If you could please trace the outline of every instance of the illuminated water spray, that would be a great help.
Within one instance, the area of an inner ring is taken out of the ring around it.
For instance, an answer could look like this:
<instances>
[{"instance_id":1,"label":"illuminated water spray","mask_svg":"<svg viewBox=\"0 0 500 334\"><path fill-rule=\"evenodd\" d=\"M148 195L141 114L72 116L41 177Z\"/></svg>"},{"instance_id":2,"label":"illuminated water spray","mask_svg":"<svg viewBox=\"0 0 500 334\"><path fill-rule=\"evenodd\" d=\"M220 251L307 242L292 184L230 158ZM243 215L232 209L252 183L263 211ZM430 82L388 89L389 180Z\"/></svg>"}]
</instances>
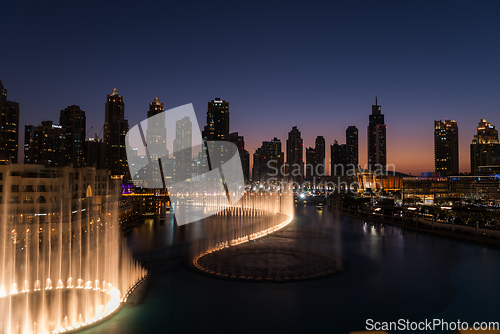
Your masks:
<instances>
[{"instance_id":1,"label":"illuminated water spray","mask_svg":"<svg viewBox=\"0 0 500 334\"><path fill-rule=\"evenodd\" d=\"M133 287L146 276L146 271L134 260L122 241L118 218L118 189L113 180L109 181L109 173L104 175L92 168L77 168L67 167L52 169L34 165L11 165L3 169L3 202L0 207L0 333L57 333L81 327L101 319L112 312L124 301Z\"/></svg>"}]
</instances>

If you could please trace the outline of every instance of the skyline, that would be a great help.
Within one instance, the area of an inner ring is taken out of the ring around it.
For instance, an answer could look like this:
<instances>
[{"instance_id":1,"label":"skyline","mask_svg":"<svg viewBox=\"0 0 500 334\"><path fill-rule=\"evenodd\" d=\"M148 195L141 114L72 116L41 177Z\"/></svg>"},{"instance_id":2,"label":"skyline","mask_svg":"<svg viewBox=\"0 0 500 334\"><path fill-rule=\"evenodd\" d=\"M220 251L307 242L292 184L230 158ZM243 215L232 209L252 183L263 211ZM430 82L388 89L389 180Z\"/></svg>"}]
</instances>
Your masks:
<instances>
[{"instance_id":1,"label":"skyline","mask_svg":"<svg viewBox=\"0 0 500 334\"><path fill-rule=\"evenodd\" d=\"M464 139L460 140L461 129L459 124L459 144L460 148L459 152L460 160L460 173L470 172L470 144L471 144L477 129L477 123L474 127L474 134L469 144L468 142L460 144ZM367 137L366 130L363 137L363 131L359 130L359 139L364 137L365 141L363 146L363 141L360 140L359 145L359 159L361 168L367 167ZM431 166L426 170L420 170L415 172L399 169L397 164L393 163L390 158L387 165L395 165L396 171L410 174L416 176L420 175L422 173L434 171L434 142L432 142L431 153L427 152L426 155L430 154ZM341 134L333 140L326 138L326 166L327 168L326 175L330 175L328 166L330 166L331 157L330 150L330 145L332 145L335 140L339 141L340 143L345 142L345 138L341 136L346 134L339 133ZM250 147L246 135L245 138L245 147L252 157L256 149L261 146L262 142L272 140L267 138L262 139L254 138L253 142L257 143L255 148ZM24 135L19 135L19 161L23 161L24 151L22 148L24 143ZM306 143L310 141L306 139L299 125L293 125L298 127L301 132L304 143L303 154L304 158L303 159L304 164L307 164L305 150L306 152ZM281 142L284 146L288 137L288 132L292 129L290 128L283 137L284 138L274 136L273 138L278 138ZM89 121L87 118L87 130L89 133L86 139L93 138L93 134L96 127L89 131ZM26 124L20 124L20 132L24 133L24 125L31 125L36 126L39 124L32 123L28 123ZM43 121L52 121L56 124L58 124L58 114L56 117L51 119L49 118L44 118ZM312 134L313 141L310 147L314 147L314 142L319 135ZM241 135L241 130L235 129L230 125L230 132L239 132ZM231 114L231 120L234 120L235 116L230 106L229 110ZM203 131L205 123L200 123L200 131ZM103 130L100 130L102 134L98 137L103 140ZM157 96L152 102L149 102L149 104L159 100ZM389 147L393 146L389 140L388 141L387 146ZM125 119L130 120L125 110ZM65 108L78 106L78 105L70 105ZM432 128L432 136L434 136L434 128ZM126 111L126 105L125 98L124 96L125 109ZM253 166L253 161L251 161L251 169ZM466 154L466 158L463 157L462 154ZM414 165L409 168L417 168ZM282 152L286 153L284 147ZM427 155L425 161L429 160ZM384 109L382 107L382 113L384 113ZM133 124L128 126L131 127L136 124ZM283 128L278 131L283 132ZM361 152L363 148L366 152ZM359 129L359 125L355 125ZM146 114L149 112L146 109ZM114 92L116 88L111 91ZM85 111L81 106L79 107ZM199 112L195 113L199 115ZM397 157L395 160L399 160ZM481 118L478 123L482 120ZM103 122L102 129L104 126ZM231 102L226 100L225 100L227 102Z\"/></svg>"},{"instance_id":2,"label":"skyline","mask_svg":"<svg viewBox=\"0 0 500 334\"><path fill-rule=\"evenodd\" d=\"M469 149L479 121L483 118L494 125L499 125L498 100L500 63L496 59L500 46L493 42L499 36L500 24L495 16L500 6L497 2L484 2L473 6L468 3L398 2L373 3L367 1L354 4L244 4L222 3L216 5L200 3L193 7L188 4L164 4L139 7L125 3L118 6L101 6L97 12L91 4L77 4L73 7L66 4L7 3L0 19L0 31L4 44L17 51L0 54L0 63L9 65L0 69L0 78L8 91L8 100L20 102L20 126L27 124L37 125L44 119L56 121L60 110L75 104L87 113L87 129L94 127L87 137L99 132L104 121L105 95L116 87L124 99L126 115L131 127L146 117L149 104L157 97L169 109L192 102L198 119L205 119L206 103L216 97L230 101L231 129L244 136L247 149L251 154L264 141L277 137L284 143L292 126L298 125L306 147L314 146L315 136L325 136L327 148L336 139L342 143L346 127L353 125L359 128L359 164L366 164L368 115L376 95L386 117L387 131L387 163L396 165L398 171L416 173L433 171L433 120L456 119L459 128L460 172L470 171ZM151 13L158 13L160 20L151 20Z\"/></svg>"}]
</instances>

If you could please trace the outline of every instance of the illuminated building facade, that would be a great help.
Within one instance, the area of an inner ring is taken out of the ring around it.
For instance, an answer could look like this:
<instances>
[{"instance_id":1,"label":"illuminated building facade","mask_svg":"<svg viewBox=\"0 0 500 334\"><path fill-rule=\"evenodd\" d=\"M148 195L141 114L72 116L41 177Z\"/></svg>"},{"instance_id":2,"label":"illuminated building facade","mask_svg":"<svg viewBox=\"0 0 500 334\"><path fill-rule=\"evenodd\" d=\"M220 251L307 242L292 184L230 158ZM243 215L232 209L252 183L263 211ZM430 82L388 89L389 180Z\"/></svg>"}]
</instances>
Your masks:
<instances>
[{"instance_id":1,"label":"illuminated building facade","mask_svg":"<svg viewBox=\"0 0 500 334\"><path fill-rule=\"evenodd\" d=\"M82 167L86 165L86 145L85 141L86 131L86 120L85 111L81 110L79 106L75 105L71 105L60 112L60 124L65 132L66 143L65 143L67 155L65 159L68 164L77 167Z\"/></svg>"},{"instance_id":2,"label":"illuminated building facade","mask_svg":"<svg viewBox=\"0 0 500 334\"><path fill-rule=\"evenodd\" d=\"M257 149L254 155L253 176L254 176L253 181L257 181L266 182L266 181L273 182L282 180L282 176L281 171L283 170L284 160L284 153L282 152L281 141L276 137L269 141L263 141L261 148Z\"/></svg>"},{"instance_id":3,"label":"illuminated building facade","mask_svg":"<svg viewBox=\"0 0 500 334\"><path fill-rule=\"evenodd\" d=\"M434 134L434 152L435 172L440 174L441 176L458 175L459 173L459 158L458 135L458 128L457 123L453 120L447 120L443 121L435 121Z\"/></svg>"},{"instance_id":4,"label":"illuminated building facade","mask_svg":"<svg viewBox=\"0 0 500 334\"><path fill-rule=\"evenodd\" d=\"M35 128L31 142L28 148L25 152L25 162L31 164L39 164L47 166L64 166L68 165L68 159L66 133L65 129L60 125L55 124L51 121L44 121Z\"/></svg>"},{"instance_id":5,"label":"illuminated building facade","mask_svg":"<svg viewBox=\"0 0 500 334\"><path fill-rule=\"evenodd\" d=\"M349 126L346 130L346 162L351 165L356 166L359 164L359 158L358 153L359 151L358 146L359 148L358 139L358 130L356 126Z\"/></svg>"},{"instance_id":6,"label":"illuminated building facade","mask_svg":"<svg viewBox=\"0 0 500 334\"><path fill-rule=\"evenodd\" d=\"M106 170L99 170L87 167L77 168L68 166L58 167L51 167L35 164L13 164L9 166L0 166L0 185L3 190L0 202L10 205L9 210L13 214L9 216L9 223L44 223L48 221L60 219L59 215L63 214L64 221L73 220L86 217L90 210L100 210L99 203L101 203L100 196L108 195L113 187L110 182L110 172ZM71 206L61 212L61 204L64 199L71 198ZM87 199L94 196L94 206L88 205Z\"/></svg>"},{"instance_id":7,"label":"illuminated building facade","mask_svg":"<svg viewBox=\"0 0 500 334\"><path fill-rule=\"evenodd\" d=\"M470 147L471 175L478 175L479 167L484 166L491 166L500 165L500 143L498 137L498 132L492 124L488 123L485 119L481 119L477 128L477 135L475 135Z\"/></svg>"},{"instance_id":8,"label":"illuminated building facade","mask_svg":"<svg viewBox=\"0 0 500 334\"><path fill-rule=\"evenodd\" d=\"M34 133L36 129L35 125L31 125L27 124L29 125L25 125L24 146L24 164L29 164L34 163L29 159L33 159L32 158L30 154L30 148L32 144L34 137Z\"/></svg>"},{"instance_id":9,"label":"illuminated building facade","mask_svg":"<svg viewBox=\"0 0 500 334\"><path fill-rule=\"evenodd\" d=\"M339 144L337 140L335 140L333 145L330 146L331 158L331 175L338 176L354 175L355 171L348 172L351 169L356 169L358 165L359 161L358 150L358 129L354 126L349 126L346 130L346 144Z\"/></svg>"},{"instance_id":10,"label":"illuminated building facade","mask_svg":"<svg viewBox=\"0 0 500 334\"><path fill-rule=\"evenodd\" d=\"M192 156L192 123L188 117L184 117L176 122L176 136L173 143L173 148L174 152L173 155L175 162L174 172L174 176L175 182L183 181L191 177Z\"/></svg>"},{"instance_id":11,"label":"illuminated building facade","mask_svg":"<svg viewBox=\"0 0 500 334\"><path fill-rule=\"evenodd\" d=\"M222 140L229 141L229 102L224 101L219 98L215 98L215 100L208 102L207 120L206 136L209 141L217 140Z\"/></svg>"},{"instance_id":12,"label":"illuminated building facade","mask_svg":"<svg viewBox=\"0 0 500 334\"><path fill-rule=\"evenodd\" d=\"M116 88L112 90L112 94L107 95L107 101L105 105L105 112L104 135L103 143L104 167L110 170L112 175L120 175L128 179L129 172L128 168L125 143L125 137L129 129L128 122L125 118L124 113L124 104L122 96L119 95Z\"/></svg>"},{"instance_id":13,"label":"illuminated building facade","mask_svg":"<svg viewBox=\"0 0 500 334\"><path fill-rule=\"evenodd\" d=\"M0 80L0 164L14 163L18 163L18 150L19 128L19 103L10 101L7 100L7 91L3 86Z\"/></svg>"},{"instance_id":14,"label":"illuminated building facade","mask_svg":"<svg viewBox=\"0 0 500 334\"><path fill-rule=\"evenodd\" d=\"M306 148L306 180L314 180L316 179L319 183L319 180L325 177L325 140L323 136L317 136L315 143L315 148Z\"/></svg>"},{"instance_id":15,"label":"illuminated building facade","mask_svg":"<svg viewBox=\"0 0 500 334\"><path fill-rule=\"evenodd\" d=\"M164 104L159 102L158 96L156 97L153 102L150 103L148 112L147 113L147 123L146 138L148 145L148 151L151 161L156 161L160 158L163 164L169 158L169 154L166 142L166 130L165 117L152 117L164 112ZM152 178L157 180L161 178L159 164L155 163L147 166L148 170L147 172Z\"/></svg>"},{"instance_id":16,"label":"illuminated building facade","mask_svg":"<svg viewBox=\"0 0 500 334\"><path fill-rule=\"evenodd\" d=\"M369 117L368 134L368 161L369 169L374 170L381 169L385 170L387 162L386 145L386 126L384 120L384 114L381 113L381 106L378 105L376 97L376 104L372 106L372 113Z\"/></svg>"},{"instance_id":17,"label":"illuminated building facade","mask_svg":"<svg viewBox=\"0 0 500 334\"><path fill-rule=\"evenodd\" d=\"M286 144L287 173L290 179L297 183L302 183L304 175L303 148L303 142L300 131L298 130L297 126L293 126L291 131L288 134L288 138Z\"/></svg>"}]
</instances>

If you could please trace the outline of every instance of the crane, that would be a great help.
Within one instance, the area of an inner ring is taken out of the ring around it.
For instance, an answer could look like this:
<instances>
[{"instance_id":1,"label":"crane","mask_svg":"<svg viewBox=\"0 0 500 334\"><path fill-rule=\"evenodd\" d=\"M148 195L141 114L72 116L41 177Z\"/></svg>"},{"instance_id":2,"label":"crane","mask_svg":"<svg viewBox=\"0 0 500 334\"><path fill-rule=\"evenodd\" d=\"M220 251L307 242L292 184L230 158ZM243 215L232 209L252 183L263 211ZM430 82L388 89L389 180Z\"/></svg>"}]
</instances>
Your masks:
<instances>
[{"instance_id":1,"label":"crane","mask_svg":"<svg viewBox=\"0 0 500 334\"><path fill-rule=\"evenodd\" d=\"M85 138L88 138L88 135L91 130L92 130L93 126L91 126L91 127L87 132L85 136Z\"/></svg>"}]
</instances>

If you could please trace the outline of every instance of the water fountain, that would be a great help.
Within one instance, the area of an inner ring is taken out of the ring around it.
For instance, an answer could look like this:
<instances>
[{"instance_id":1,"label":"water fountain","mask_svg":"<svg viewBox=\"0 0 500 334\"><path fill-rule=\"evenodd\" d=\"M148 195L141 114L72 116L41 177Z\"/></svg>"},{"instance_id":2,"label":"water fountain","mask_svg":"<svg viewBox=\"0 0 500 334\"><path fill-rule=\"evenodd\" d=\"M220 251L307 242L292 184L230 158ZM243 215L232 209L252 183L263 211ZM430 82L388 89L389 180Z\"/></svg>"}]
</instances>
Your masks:
<instances>
[{"instance_id":1,"label":"water fountain","mask_svg":"<svg viewBox=\"0 0 500 334\"><path fill-rule=\"evenodd\" d=\"M118 180L109 180L109 172L97 171L93 168L75 168L69 167L51 168L35 165L8 165L1 168L3 193L0 213L0 333L57 333L75 329L93 323L112 313L127 297L130 292L146 275L146 271L134 260L122 241L118 218Z\"/></svg>"},{"instance_id":2,"label":"water fountain","mask_svg":"<svg viewBox=\"0 0 500 334\"><path fill-rule=\"evenodd\" d=\"M251 191L246 193L239 201L228 208L217 213L212 219L216 221L217 228L208 229L204 238L193 244L193 253L197 254L193 260L193 265L198 269L205 272L221 276L229 275L215 268L208 268L200 264L200 259L209 254L230 247L239 245L268 235L286 226L292 221L294 208L293 201L293 193L288 189L276 188L255 192ZM214 201L214 206L217 206L217 201ZM207 219L209 224L210 219Z\"/></svg>"}]
</instances>

